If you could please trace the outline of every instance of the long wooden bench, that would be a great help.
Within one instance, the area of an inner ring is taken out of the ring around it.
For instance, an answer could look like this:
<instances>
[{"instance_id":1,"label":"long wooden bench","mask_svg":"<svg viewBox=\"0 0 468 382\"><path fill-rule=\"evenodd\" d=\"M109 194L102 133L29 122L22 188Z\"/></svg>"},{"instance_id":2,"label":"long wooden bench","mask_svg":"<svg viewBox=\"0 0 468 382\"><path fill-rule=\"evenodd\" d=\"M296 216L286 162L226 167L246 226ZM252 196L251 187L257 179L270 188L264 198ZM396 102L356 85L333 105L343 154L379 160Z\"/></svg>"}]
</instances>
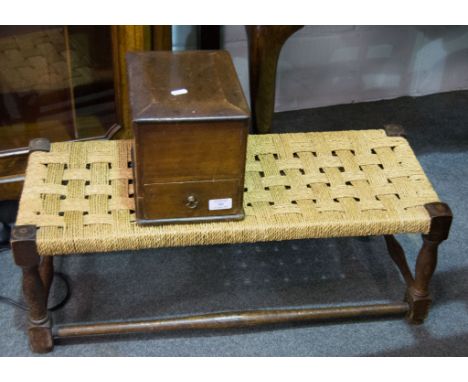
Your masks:
<instances>
[{"instance_id":1,"label":"long wooden bench","mask_svg":"<svg viewBox=\"0 0 468 382\"><path fill-rule=\"evenodd\" d=\"M405 314L410 322L421 323L427 315L430 302L428 285L435 268L438 244L447 238L452 217L449 207L440 201L405 138L398 135L389 135L383 130L256 135L249 136L245 182L244 203L246 218L242 221L150 226L136 226L135 219L130 148L131 140L55 143L51 145L44 138L31 141L31 150L16 225L12 233L12 249L16 264L22 268L24 296L30 308L29 340L34 352L52 351L54 338L192 328L215 328L331 318L399 314ZM163 319L54 326L47 310L47 299L53 275L53 256L164 247L274 241L326 237L384 235L390 255L400 270L407 285L405 301L387 304L350 306L336 308L261 310L237 312L220 312ZM423 233L423 244L416 263L415 275L410 271L403 250L392 234Z\"/></svg>"}]
</instances>

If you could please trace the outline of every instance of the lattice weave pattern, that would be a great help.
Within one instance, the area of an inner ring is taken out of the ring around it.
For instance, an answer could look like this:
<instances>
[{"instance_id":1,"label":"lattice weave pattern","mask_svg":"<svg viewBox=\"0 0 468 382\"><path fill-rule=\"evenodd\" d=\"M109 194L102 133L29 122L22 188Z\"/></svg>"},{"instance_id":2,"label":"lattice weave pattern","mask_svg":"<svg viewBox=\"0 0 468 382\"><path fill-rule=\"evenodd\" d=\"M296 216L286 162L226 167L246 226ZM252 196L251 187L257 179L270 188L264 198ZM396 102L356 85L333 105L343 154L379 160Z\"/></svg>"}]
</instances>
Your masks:
<instances>
[{"instance_id":1,"label":"lattice weave pattern","mask_svg":"<svg viewBox=\"0 0 468 382\"><path fill-rule=\"evenodd\" d=\"M152 226L139 227L135 223L132 172L130 158L131 141L101 141L53 144L50 153L34 152L30 156L17 224L35 224L38 228L38 248L41 255L50 255L161 247L345 236L355 236L415 232L428 233L431 220L423 205L439 200L406 140L399 137L387 137L383 130L318 133L278 134L250 136L248 143L244 203L246 217L243 221Z\"/></svg>"}]
</instances>

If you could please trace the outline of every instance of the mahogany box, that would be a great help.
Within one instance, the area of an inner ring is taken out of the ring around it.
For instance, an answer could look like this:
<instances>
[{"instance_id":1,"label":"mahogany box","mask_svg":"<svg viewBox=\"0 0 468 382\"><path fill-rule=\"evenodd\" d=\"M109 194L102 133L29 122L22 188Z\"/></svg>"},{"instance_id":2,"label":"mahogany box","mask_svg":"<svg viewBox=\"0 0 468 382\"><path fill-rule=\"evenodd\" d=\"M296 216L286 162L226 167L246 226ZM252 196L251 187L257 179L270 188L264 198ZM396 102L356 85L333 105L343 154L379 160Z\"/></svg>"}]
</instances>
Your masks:
<instances>
[{"instance_id":1,"label":"mahogany box","mask_svg":"<svg viewBox=\"0 0 468 382\"><path fill-rule=\"evenodd\" d=\"M196 51L176 52L133 52L127 54L129 96L134 136L133 161L137 224L149 224L205 221L231 219L242 219L244 215L242 204L244 185L246 147L250 115L249 109L229 53L225 51Z\"/></svg>"}]
</instances>

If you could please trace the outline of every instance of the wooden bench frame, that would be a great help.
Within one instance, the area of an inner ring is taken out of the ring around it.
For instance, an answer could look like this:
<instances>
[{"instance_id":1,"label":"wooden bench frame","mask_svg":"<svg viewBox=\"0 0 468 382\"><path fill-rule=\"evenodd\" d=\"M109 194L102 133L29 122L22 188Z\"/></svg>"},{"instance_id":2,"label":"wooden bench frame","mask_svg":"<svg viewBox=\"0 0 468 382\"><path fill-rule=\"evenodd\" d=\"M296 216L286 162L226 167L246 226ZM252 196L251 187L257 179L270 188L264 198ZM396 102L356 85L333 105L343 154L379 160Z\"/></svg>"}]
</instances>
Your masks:
<instances>
[{"instance_id":1,"label":"wooden bench frame","mask_svg":"<svg viewBox=\"0 0 468 382\"><path fill-rule=\"evenodd\" d=\"M452 212L447 204L439 202L424 205L431 219L430 232L422 235L423 243L417 258L414 277L407 262L404 251L393 235L384 235L389 254L401 273L407 287L404 301L385 304L343 306L326 308L268 309L214 313L139 321L129 320L88 324L54 325L47 309L48 296L54 273L53 256L39 256L36 243L36 225L20 225L13 228L11 238L12 253L16 264L22 268L24 297L29 308L29 322L28 335L32 352L43 353L52 351L55 339L64 339L72 337L133 333L143 333L187 329L210 329L244 327L291 322L379 316L396 315L406 315L407 320L413 324L421 324L427 316L431 302L429 291L429 284L436 267L439 244L448 238L452 217ZM49 151L50 145L47 140L35 140L31 147L31 151ZM387 130L387 135L403 135L399 129L391 131Z\"/></svg>"}]
</instances>

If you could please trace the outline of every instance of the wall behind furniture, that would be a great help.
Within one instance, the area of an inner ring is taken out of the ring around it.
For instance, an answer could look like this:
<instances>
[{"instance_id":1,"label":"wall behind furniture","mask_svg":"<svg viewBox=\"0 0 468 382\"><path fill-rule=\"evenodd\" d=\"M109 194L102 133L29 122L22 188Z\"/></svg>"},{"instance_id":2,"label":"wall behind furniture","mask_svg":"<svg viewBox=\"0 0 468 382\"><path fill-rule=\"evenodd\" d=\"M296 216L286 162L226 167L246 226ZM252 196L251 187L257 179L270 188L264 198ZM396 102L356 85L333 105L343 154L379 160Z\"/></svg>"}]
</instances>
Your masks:
<instances>
[{"instance_id":1,"label":"wall behind furniture","mask_svg":"<svg viewBox=\"0 0 468 382\"><path fill-rule=\"evenodd\" d=\"M275 111L281 111L394 98L407 95L418 96L455 90L468 89L468 27L451 26L307 26L292 36L285 44L281 53L278 64ZM244 26L224 26L222 36L224 47L231 53L245 91L248 95L248 80L247 41Z\"/></svg>"},{"instance_id":2,"label":"wall behind furniture","mask_svg":"<svg viewBox=\"0 0 468 382\"><path fill-rule=\"evenodd\" d=\"M172 25L172 37L173 51L194 50L198 49L199 41L198 31L197 26L191 25Z\"/></svg>"}]
</instances>

